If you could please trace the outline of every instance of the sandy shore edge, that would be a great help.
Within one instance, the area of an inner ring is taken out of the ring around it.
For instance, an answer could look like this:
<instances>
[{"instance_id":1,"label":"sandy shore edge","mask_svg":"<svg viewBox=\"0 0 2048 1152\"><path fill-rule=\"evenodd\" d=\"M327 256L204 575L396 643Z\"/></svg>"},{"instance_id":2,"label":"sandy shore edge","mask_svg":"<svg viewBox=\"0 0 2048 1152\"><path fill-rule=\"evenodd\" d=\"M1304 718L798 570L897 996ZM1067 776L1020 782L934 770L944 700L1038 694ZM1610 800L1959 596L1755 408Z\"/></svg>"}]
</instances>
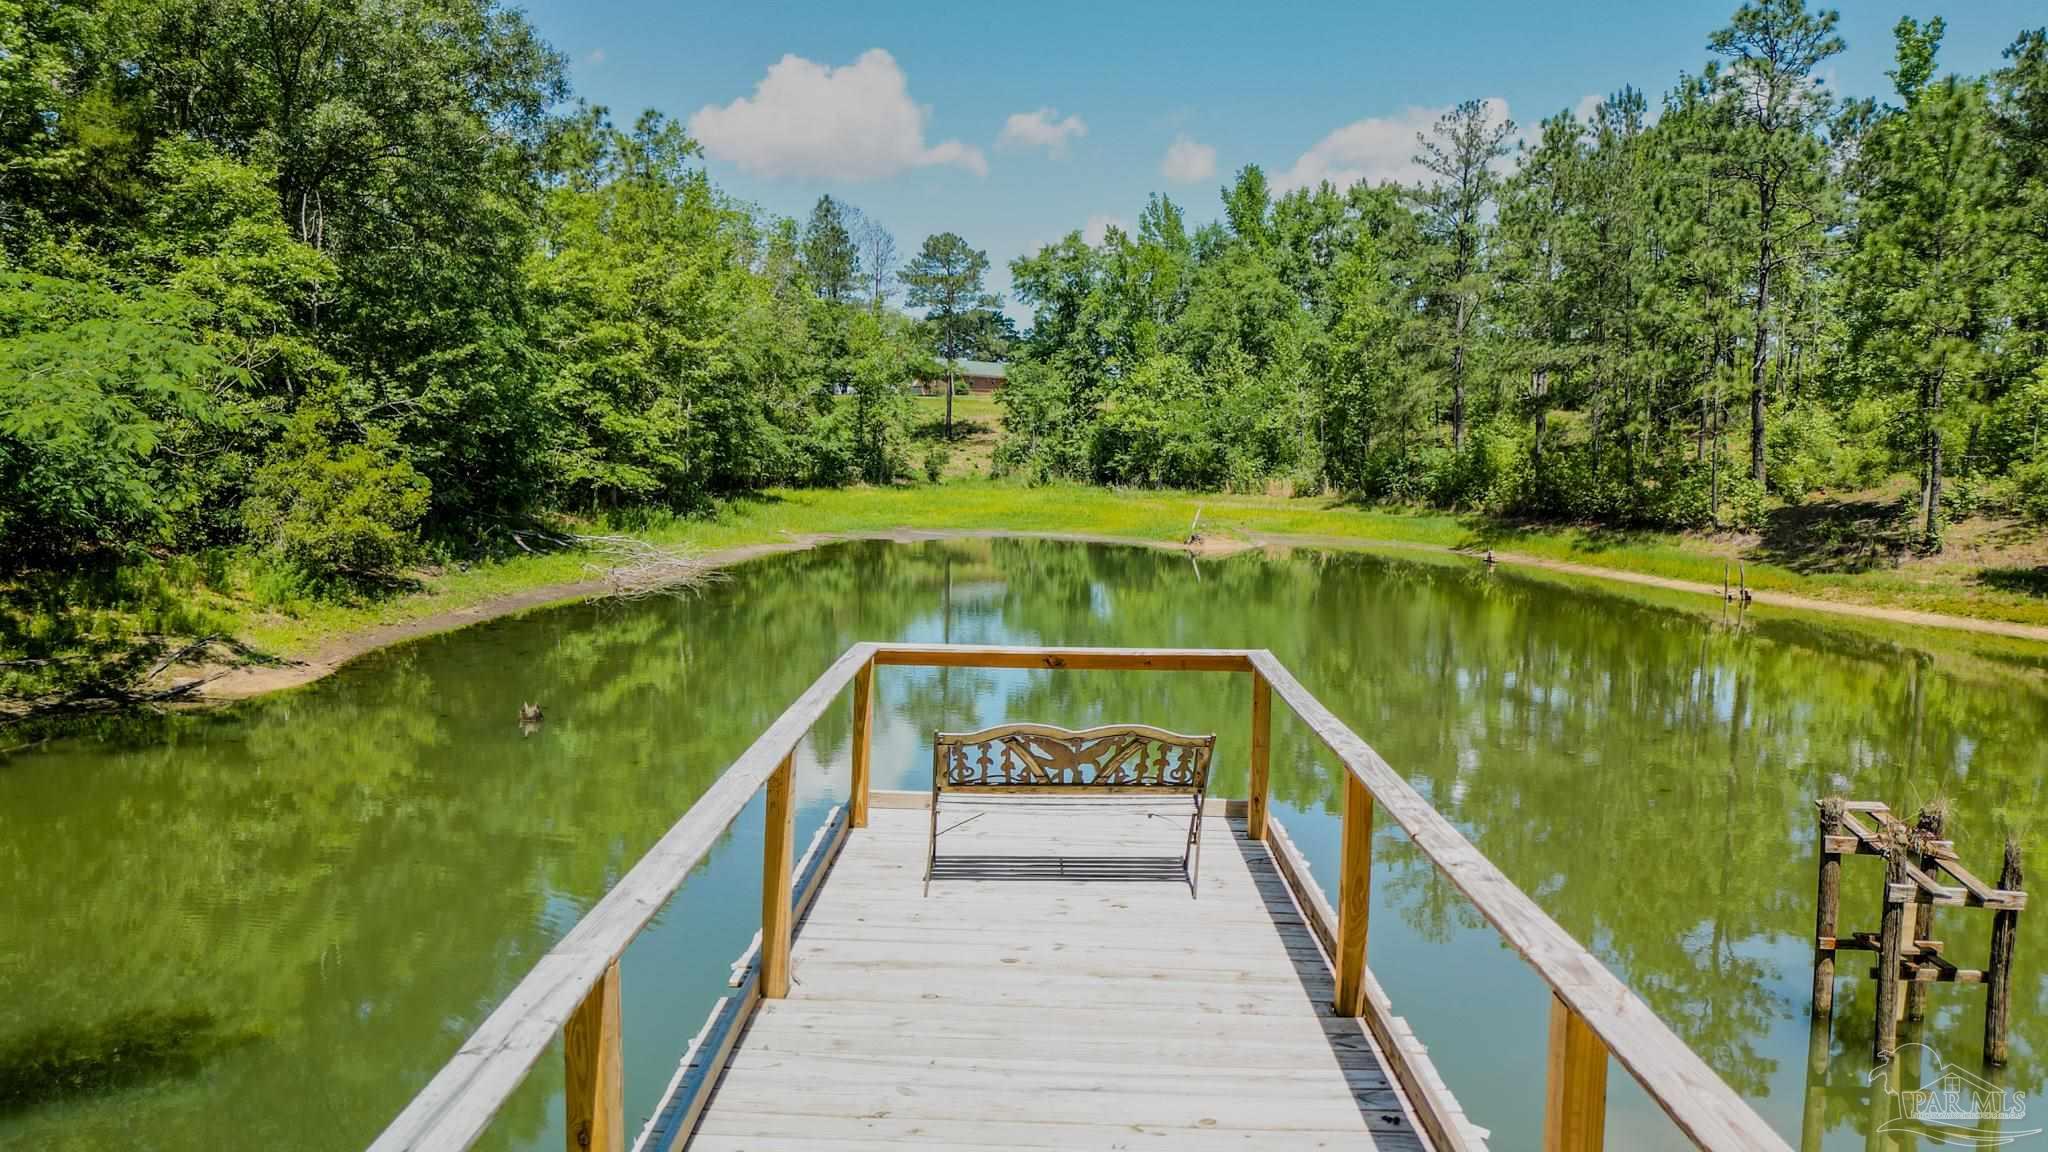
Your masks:
<instances>
[{"instance_id":1,"label":"sandy shore edge","mask_svg":"<svg viewBox=\"0 0 2048 1152\"><path fill-rule=\"evenodd\" d=\"M313 682L368 653L410 640L544 607L607 595L616 590L608 582L596 580L547 585L403 622L369 627L332 637L301 659L286 664L238 667L209 682L199 698L219 702L245 699ZM917 530L904 528L885 532L796 534L780 540L708 552L700 559L711 568L724 569L769 556L785 554L835 543L870 540L906 543L964 539L1027 539L1146 547L1201 556L1220 556L1255 548L1275 549L1396 550L1474 556L1471 551L1444 546L1346 537L1253 533L1237 537L1201 539L1195 544L1101 534L1047 533L1000 530ZM1759 589L1752 594L1755 603L1797 610L2048 643L2048 627L1814 598ZM1498 564L1721 598L1723 589L1715 585L1506 552L1493 553Z\"/></svg>"}]
</instances>

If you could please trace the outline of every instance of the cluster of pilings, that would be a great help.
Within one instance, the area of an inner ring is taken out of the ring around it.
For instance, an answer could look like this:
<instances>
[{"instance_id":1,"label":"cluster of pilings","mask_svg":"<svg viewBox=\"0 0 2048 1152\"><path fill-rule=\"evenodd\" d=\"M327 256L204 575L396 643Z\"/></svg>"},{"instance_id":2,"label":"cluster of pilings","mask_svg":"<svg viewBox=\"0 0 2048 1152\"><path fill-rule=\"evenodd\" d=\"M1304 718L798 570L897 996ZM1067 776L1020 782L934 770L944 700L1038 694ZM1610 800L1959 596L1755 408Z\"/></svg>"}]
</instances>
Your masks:
<instances>
[{"instance_id":1,"label":"cluster of pilings","mask_svg":"<svg viewBox=\"0 0 2048 1152\"><path fill-rule=\"evenodd\" d=\"M2012 968L2018 914L2025 906L2021 853L2017 840L2007 837L1998 886L1987 885L1962 866L1945 834L1946 806L1929 804L1910 825L1895 818L1884 803L1829 797L1818 802L1820 844L1813 1001L1813 1015L1822 1021L1832 1017L1836 953L1844 950L1876 952L1877 999L1874 1056L1883 1062L1897 1049L1899 1023L1924 1019L1929 986L1935 983L1982 984L1987 995L1982 1058L1988 1065L2003 1065L2007 1060ZM1843 934L1838 930L1842 859L1846 855L1876 855L1886 862L1880 931ZM1993 912L1990 954L1984 969L1961 969L1945 956L1943 943L1933 937L1935 908L1940 906L1978 907ZM1862 822L1865 816L1878 826L1874 829Z\"/></svg>"}]
</instances>

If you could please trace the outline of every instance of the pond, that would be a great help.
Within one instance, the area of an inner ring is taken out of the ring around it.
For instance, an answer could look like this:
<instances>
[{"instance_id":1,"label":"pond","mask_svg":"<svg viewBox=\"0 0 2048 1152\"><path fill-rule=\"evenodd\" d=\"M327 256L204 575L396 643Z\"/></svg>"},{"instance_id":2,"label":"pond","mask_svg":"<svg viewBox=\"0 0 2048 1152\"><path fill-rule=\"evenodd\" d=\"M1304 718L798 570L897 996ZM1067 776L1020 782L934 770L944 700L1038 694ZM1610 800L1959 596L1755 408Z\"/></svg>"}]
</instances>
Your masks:
<instances>
[{"instance_id":1,"label":"pond","mask_svg":"<svg viewBox=\"0 0 2048 1152\"><path fill-rule=\"evenodd\" d=\"M1659 598L1444 559L1310 552L1199 561L1161 551L1020 540L841 545L755 562L688 597L584 604L491 623L370 656L310 687L211 714L107 721L0 759L0 1147L201 1149L355 1150L371 1140L513 984L826 665L853 640L1267 647L1652 1007L1797 1147L1811 1105L1830 1150L1866 1147L1872 986L1860 957L1847 954L1825 1076L1808 1084L1815 796L1835 791L1907 808L1946 796L1963 859L1988 876L2009 827L2048 865L2040 821L2048 775L2048 657L2020 646L1924 638L1671 595ZM1538 980L1384 821L1375 843L1371 964L1469 1111L1503 1152L1539 1146L1547 997ZM1134 719L1220 733L1218 792L1243 796L1250 692L1244 676L883 669L876 684L876 786L928 784L929 732L1023 717L1069 724ZM628 1122L645 1117L757 924L759 800L623 961ZM1334 765L1282 708L1274 729L1274 808L1330 886L1340 797ZM2048 916L2021 916L2009 1086L2038 1099L2048 1031ZM843 698L799 751L800 837L844 792L852 713ZM559 1149L561 1061L545 1058L483 1146ZM1984 999L1977 989L1942 985L1918 1039L1976 1070ZM1620 1071L1611 1075L1610 1148L1681 1148L1684 1144ZM1875 929L1880 872L1869 859L1845 865L1845 928ZM1940 935L1966 967L1982 962L1988 915L1945 909ZM526 700L546 713L530 736L516 722Z\"/></svg>"}]
</instances>

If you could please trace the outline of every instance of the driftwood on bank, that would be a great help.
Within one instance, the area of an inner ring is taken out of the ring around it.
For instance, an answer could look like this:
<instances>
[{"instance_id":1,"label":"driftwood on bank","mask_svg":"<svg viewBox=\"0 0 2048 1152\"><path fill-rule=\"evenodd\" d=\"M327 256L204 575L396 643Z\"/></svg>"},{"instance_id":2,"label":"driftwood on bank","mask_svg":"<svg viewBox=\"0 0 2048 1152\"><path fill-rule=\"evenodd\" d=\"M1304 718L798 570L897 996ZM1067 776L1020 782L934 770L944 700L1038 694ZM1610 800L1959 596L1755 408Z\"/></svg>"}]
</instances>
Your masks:
<instances>
[{"instance_id":1,"label":"driftwood on bank","mask_svg":"<svg viewBox=\"0 0 2048 1152\"><path fill-rule=\"evenodd\" d=\"M515 533L511 537L522 550L537 554L543 551L581 551L592 558L583 568L609 586L608 596L633 600L651 595L684 593L722 577L718 568L706 560L700 550L686 546L663 546L629 534ZM537 549L528 543L529 538L546 547Z\"/></svg>"}]
</instances>

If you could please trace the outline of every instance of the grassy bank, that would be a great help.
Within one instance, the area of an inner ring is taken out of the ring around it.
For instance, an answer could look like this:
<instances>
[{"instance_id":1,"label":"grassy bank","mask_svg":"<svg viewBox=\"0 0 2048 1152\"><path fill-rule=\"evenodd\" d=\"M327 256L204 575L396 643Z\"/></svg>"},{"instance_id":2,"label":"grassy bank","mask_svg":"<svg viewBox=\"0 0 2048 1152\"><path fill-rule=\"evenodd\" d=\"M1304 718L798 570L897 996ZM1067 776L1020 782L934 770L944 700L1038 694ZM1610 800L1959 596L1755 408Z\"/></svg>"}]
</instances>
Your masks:
<instances>
[{"instance_id":1,"label":"grassy bank","mask_svg":"<svg viewBox=\"0 0 2048 1152\"><path fill-rule=\"evenodd\" d=\"M1361 509L1329 499L1123 491L1068 485L1035 488L983 478L882 489L790 490L729 502L714 517L655 523L637 533L658 544L715 553L825 534L875 534L901 530L1058 533L1161 542L1182 542L1196 525L1205 537L1254 541L1285 537L1337 545L1496 550L1505 559L1590 567L1619 573L1719 586L1737 546L1726 540L1669 534L1507 526L1453 515ZM423 622L453 627L464 613L527 607L586 593L600 573L587 554L560 551L419 572L410 590L348 604L289 597L237 579L234 569L189 564L68 605L72 627L100 652L118 646L122 635L224 633L261 652L292 659L334 654L367 634ZM1965 563L1924 562L1893 570L1814 574L1770 563L1749 563L1746 576L1751 589L1821 600L2031 625L2048 625L2048 598L2022 584L1991 581ZM32 631L34 622L12 621L16 640Z\"/></svg>"},{"instance_id":2,"label":"grassy bank","mask_svg":"<svg viewBox=\"0 0 2048 1152\"><path fill-rule=\"evenodd\" d=\"M1074 485L1031 487L990 480L957 480L934 486L779 491L727 504L713 519L678 521L643 531L653 542L713 551L781 541L800 535L883 533L898 529L946 531L995 530L1109 536L1156 542L1184 541L1197 519L1202 534L1256 540L1268 536L1313 537L1345 542L1485 550L1719 586L1731 557L1719 543L1672 534L1510 527L1444 514L1367 510L1324 499L1118 491ZM588 559L574 553L531 556L428 576L418 592L370 605L301 605L290 613L250 612L242 618L239 634L257 646L291 655L340 632L473 606L513 592L590 579ZM1926 565L1895 571L1815 575L1769 564L1746 565L1750 587L1812 598L2037 625L2048 624L2048 597L1988 585L1964 565Z\"/></svg>"}]
</instances>

